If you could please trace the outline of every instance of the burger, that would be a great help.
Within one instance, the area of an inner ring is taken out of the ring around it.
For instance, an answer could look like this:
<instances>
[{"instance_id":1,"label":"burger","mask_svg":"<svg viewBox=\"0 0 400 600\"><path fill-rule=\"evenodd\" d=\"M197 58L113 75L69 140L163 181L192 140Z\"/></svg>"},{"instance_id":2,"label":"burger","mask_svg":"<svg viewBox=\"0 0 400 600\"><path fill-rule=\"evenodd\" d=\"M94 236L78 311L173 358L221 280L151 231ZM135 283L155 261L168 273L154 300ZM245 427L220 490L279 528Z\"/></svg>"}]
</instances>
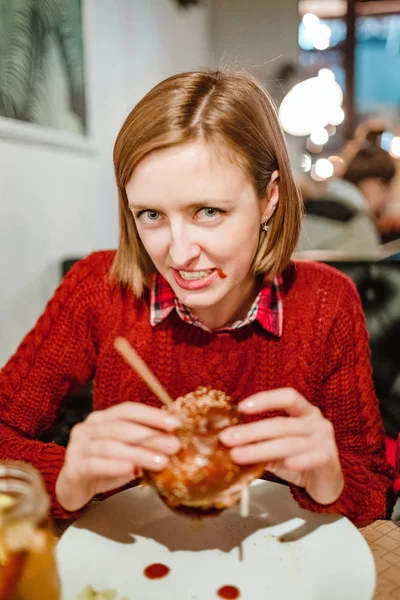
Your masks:
<instances>
[{"instance_id":1,"label":"burger","mask_svg":"<svg viewBox=\"0 0 400 600\"><path fill-rule=\"evenodd\" d=\"M171 456L167 465L163 470L157 472L151 471L145 473L146 480L155 488L162 499L170 508L180 511L201 514L217 512L235 505L243 498L248 498L248 487L252 481L264 472L264 465L259 464L247 465L238 465L232 461L229 450L219 439L220 432L226 428L239 424L241 420L240 413L224 392L207 387L200 387L193 392L178 398L165 409L181 419L182 427L175 433L181 442L181 447L177 454ZM242 501L242 514L246 513L246 507Z\"/></svg>"}]
</instances>

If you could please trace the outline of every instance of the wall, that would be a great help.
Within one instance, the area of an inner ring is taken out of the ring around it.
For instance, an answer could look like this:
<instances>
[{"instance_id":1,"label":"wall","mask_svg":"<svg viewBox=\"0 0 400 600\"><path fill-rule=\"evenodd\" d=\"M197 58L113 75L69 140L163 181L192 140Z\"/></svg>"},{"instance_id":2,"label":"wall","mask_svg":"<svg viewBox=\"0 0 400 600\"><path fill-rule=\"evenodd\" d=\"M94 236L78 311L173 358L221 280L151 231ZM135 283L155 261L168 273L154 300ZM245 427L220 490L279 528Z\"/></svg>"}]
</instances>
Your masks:
<instances>
[{"instance_id":1,"label":"wall","mask_svg":"<svg viewBox=\"0 0 400 600\"><path fill-rule=\"evenodd\" d=\"M298 16L297 0L228 0L215 0L212 15L214 48L213 57L213 62L215 66L228 64L230 66L241 66L253 71L259 77L270 82L270 90L274 95L279 96L279 85L271 80L271 76L279 66L287 62L297 62L297 38Z\"/></svg>"},{"instance_id":2,"label":"wall","mask_svg":"<svg viewBox=\"0 0 400 600\"><path fill-rule=\"evenodd\" d=\"M211 9L213 0L202 0L201 6L177 10L175 0L128 0L125 34L125 46L131 50L127 55L127 68L130 75L127 93L128 108L135 103L154 85L173 72L184 71L209 66L212 52L211 25Z\"/></svg>"},{"instance_id":3,"label":"wall","mask_svg":"<svg viewBox=\"0 0 400 600\"><path fill-rule=\"evenodd\" d=\"M112 149L115 136L129 110L152 85L175 72L208 64L210 43L210 7L202 6L188 10L179 9L173 0L87 0L87 71L90 96L89 103L94 151L78 151L52 146L0 139L0 366L6 361L24 335L34 324L59 281L59 262L65 256L86 254L97 248L115 247L117 239L117 199L113 176Z\"/></svg>"}]
</instances>

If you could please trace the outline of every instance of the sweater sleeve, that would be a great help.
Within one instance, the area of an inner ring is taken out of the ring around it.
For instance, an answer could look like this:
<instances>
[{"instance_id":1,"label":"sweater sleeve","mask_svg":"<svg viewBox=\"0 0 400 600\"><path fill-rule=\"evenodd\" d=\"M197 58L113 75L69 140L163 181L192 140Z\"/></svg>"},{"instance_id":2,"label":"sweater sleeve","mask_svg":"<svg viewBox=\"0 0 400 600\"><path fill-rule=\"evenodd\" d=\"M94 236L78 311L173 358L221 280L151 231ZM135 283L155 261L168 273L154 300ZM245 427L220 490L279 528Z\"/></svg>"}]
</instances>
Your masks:
<instances>
[{"instance_id":1,"label":"sweater sleeve","mask_svg":"<svg viewBox=\"0 0 400 600\"><path fill-rule=\"evenodd\" d=\"M36 325L26 336L15 353L0 372L0 459L25 461L36 467L41 473L52 501L52 515L59 518L72 517L55 500L55 484L64 461L65 449L57 444L38 441L39 436L54 424L60 405L68 392L90 380L94 373L96 360L96 342L95 337L96 321L93 309L94 297L99 295L93 275L93 255L74 265L62 281Z\"/></svg>"},{"instance_id":2,"label":"sweater sleeve","mask_svg":"<svg viewBox=\"0 0 400 600\"><path fill-rule=\"evenodd\" d=\"M347 281L336 317L327 337L325 354L315 401L323 413L333 424L344 478L344 489L337 501L329 505L320 505L309 496L304 489L291 486L292 494L302 507L317 512L338 513L347 517L357 525L361 526L386 517L393 499L392 485L393 473L386 459L384 433L378 402L373 385L368 336L361 304L357 291L353 283Z\"/></svg>"}]
</instances>

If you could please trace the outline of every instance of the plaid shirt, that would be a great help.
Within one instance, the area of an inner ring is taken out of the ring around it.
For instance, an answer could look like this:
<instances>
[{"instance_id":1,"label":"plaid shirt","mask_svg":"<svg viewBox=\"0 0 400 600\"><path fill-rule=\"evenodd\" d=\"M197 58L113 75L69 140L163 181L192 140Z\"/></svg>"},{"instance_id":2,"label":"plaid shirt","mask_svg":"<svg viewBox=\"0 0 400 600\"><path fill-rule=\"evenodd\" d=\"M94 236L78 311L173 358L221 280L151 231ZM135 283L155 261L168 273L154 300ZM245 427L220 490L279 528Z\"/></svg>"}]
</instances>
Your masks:
<instances>
[{"instance_id":1,"label":"plaid shirt","mask_svg":"<svg viewBox=\"0 0 400 600\"><path fill-rule=\"evenodd\" d=\"M217 330L218 331L229 331L243 327L257 320L264 329L278 337L282 335L283 314L281 293L282 287L282 278L279 276L272 281L264 278L260 291L252 305L245 319L236 321L235 322ZM158 272L153 276L150 288L150 322L153 327L160 323L175 309L182 320L187 323L201 328L207 331L211 331L206 326L199 322L189 308L182 304L176 297L171 287L165 279Z\"/></svg>"}]
</instances>

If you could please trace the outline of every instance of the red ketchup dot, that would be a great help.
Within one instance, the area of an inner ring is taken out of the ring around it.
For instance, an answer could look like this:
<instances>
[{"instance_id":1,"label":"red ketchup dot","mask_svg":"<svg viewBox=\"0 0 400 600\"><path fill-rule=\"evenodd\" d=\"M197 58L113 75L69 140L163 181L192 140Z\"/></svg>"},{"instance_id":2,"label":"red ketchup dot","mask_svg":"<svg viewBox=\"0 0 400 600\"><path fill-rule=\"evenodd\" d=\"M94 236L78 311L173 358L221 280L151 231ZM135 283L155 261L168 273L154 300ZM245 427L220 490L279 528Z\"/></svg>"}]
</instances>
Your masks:
<instances>
[{"instance_id":1,"label":"red ketchup dot","mask_svg":"<svg viewBox=\"0 0 400 600\"><path fill-rule=\"evenodd\" d=\"M149 578L150 579L159 579L165 577L170 572L170 568L165 565L158 563L154 563L156 564L152 564L145 568L144 572L145 576Z\"/></svg>"},{"instance_id":2,"label":"red ketchup dot","mask_svg":"<svg viewBox=\"0 0 400 600\"><path fill-rule=\"evenodd\" d=\"M219 589L217 593L222 598L226 600L234 600L240 596L240 592L238 588L234 586L231 586L227 585L229 586L224 586Z\"/></svg>"}]
</instances>

